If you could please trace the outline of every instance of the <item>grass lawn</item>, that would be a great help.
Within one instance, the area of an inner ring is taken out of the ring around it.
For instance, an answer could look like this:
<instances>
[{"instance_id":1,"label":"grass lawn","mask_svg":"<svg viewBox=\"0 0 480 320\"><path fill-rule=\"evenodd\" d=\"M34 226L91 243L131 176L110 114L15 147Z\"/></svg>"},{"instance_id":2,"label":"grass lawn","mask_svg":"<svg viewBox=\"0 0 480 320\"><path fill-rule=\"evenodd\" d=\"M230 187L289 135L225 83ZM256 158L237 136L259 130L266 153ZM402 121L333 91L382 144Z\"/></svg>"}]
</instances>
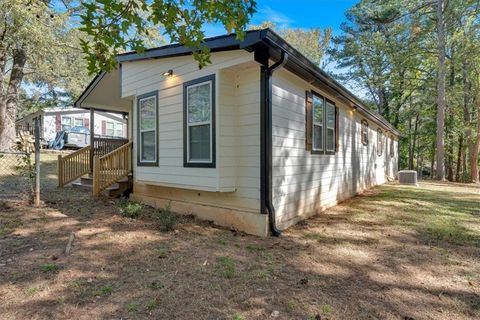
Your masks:
<instances>
[{"instance_id":1,"label":"grass lawn","mask_svg":"<svg viewBox=\"0 0 480 320\"><path fill-rule=\"evenodd\" d=\"M56 189L55 156L44 156L42 194L45 206L37 209L19 204L0 203L0 319L292 319L480 319L480 186L424 182L418 187L383 185L348 201L286 231L282 237L263 239L215 227L190 217L170 217L149 208L116 200L94 199L87 193L70 188ZM63 253L71 231L76 233L71 254L67 257ZM163 231L166 225L172 227L176 219L175 231ZM125 216L139 216L133 219Z\"/></svg>"}]
</instances>

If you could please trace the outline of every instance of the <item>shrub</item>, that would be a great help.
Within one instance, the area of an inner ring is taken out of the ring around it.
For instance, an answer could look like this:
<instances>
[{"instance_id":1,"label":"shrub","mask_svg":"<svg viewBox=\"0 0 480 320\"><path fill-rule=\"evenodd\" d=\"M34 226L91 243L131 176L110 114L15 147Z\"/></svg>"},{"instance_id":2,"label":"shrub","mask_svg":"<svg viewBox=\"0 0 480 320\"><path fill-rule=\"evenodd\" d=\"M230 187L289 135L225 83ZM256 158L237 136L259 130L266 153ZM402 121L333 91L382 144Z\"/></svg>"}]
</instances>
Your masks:
<instances>
[{"instance_id":1,"label":"shrub","mask_svg":"<svg viewBox=\"0 0 480 320\"><path fill-rule=\"evenodd\" d=\"M130 218L138 218L141 214L144 208L143 204L132 201L127 201L120 202L120 212L122 216Z\"/></svg>"},{"instance_id":2,"label":"shrub","mask_svg":"<svg viewBox=\"0 0 480 320\"><path fill-rule=\"evenodd\" d=\"M177 215L171 211L171 207L170 202L164 209L160 210L157 211L156 218L158 222L159 228L164 231L173 231L178 221Z\"/></svg>"}]
</instances>

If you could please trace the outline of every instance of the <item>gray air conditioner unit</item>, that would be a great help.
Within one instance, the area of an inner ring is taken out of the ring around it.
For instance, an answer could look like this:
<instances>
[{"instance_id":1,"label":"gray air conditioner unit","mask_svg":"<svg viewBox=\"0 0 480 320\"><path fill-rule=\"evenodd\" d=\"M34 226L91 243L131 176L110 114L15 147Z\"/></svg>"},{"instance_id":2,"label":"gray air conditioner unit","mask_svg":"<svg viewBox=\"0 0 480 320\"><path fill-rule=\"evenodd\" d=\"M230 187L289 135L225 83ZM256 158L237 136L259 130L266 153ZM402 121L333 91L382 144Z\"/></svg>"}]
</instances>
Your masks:
<instances>
[{"instance_id":1,"label":"gray air conditioner unit","mask_svg":"<svg viewBox=\"0 0 480 320\"><path fill-rule=\"evenodd\" d=\"M403 170L398 172L398 176L399 182L400 184L417 185L417 172L412 170Z\"/></svg>"}]
</instances>

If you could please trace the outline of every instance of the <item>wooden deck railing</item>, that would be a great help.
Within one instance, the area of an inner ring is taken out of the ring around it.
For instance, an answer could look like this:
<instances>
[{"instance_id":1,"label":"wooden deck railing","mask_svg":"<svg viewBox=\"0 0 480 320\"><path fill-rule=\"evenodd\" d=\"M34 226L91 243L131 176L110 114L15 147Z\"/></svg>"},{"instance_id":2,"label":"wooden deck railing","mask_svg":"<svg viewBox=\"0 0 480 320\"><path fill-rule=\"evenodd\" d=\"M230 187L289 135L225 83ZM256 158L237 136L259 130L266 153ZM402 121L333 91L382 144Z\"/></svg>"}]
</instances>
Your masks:
<instances>
[{"instance_id":1,"label":"wooden deck railing","mask_svg":"<svg viewBox=\"0 0 480 320\"><path fill-rule=\"evenodd\" d=\"M129 141L128 139L120 138L100 138L94 137L94 155L103 156L128 143Z\"/></svg>"},{"instance_id":2,"label":"wooden deck railing","mask_svg":"<svg viewBox=\"0 0 480 320\"><path fill-rule=\"evenodd\" d=\"M133 143L129 142L120 147L102 156L95 155L93 163L93 195L98 196L101 192L114 183L127 176L132 172L132 151Z\"/></svg>"},{"instance_id":3,"label":"wooden deck railing","mask_svg":"<svg viewBox=\"0 0 480 320\"><path fill-rule=\"evenodd\" d=\"M59 187L62 187L68 183L73 181L86 174L90 172L90 153L91 147L87 146L85 147L65 156L59 155L58 158L58 181Z\"/></svg>"}]
</instances>

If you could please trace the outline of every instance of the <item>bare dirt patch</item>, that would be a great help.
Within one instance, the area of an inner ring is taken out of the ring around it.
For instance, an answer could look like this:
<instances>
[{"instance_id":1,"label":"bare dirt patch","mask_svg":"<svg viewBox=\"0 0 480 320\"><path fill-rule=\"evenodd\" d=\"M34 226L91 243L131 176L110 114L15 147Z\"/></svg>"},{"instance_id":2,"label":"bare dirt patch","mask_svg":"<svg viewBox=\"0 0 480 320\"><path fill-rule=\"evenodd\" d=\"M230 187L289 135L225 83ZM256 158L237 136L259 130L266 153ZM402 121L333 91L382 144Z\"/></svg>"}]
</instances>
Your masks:
<instances>
[{"instance_id":1,"label":"bare dirt patch","mask_svg":"<svg viewBox=\"0 0 480 320\"><path fill-rule=\"evenodd\" d=\"M125 205L116 200L94 199L87 193L69 188L55 189L55 166L51 159L43 165L45 206L37 209L25 206L2 206L0 210L0 319L333 319L478 319L480 315L480 189L472 186L422 183L419 188L394 185L381 186L369 193L348 201L286 231L281 238L259 238L217 228L189 217L179 218L173 232L162 231L151 207L143 208L138 219L121 216ZM71 231L75 233L71 254L67 256L63 253Z\"/></svg>"}]
</instances>

